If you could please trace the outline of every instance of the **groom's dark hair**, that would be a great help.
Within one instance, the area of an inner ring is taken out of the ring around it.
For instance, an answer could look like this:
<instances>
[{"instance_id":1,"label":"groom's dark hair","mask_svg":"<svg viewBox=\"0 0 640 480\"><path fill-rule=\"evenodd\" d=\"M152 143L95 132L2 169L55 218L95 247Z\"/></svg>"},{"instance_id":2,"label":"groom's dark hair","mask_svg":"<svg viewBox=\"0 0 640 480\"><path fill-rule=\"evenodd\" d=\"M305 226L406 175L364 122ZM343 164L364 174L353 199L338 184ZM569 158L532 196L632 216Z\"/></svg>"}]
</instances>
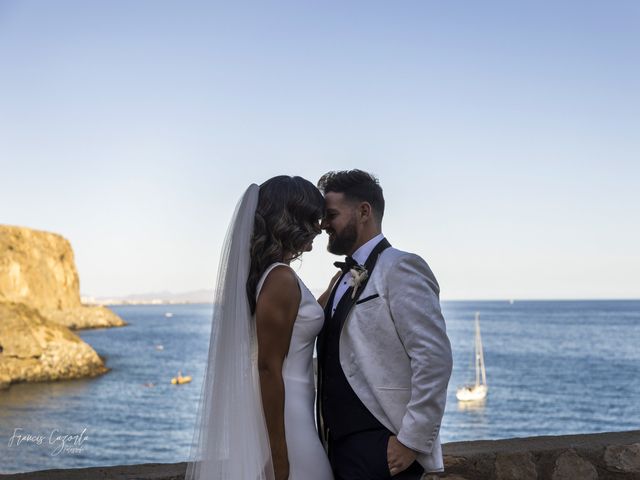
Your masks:
<instances>
[{"instance_id":1,"label":"groom's dark hair","mask_svg":"<svg viewBox=\"0 0 640 480\"><path fill-rule=\"evenodd\" d=\"M374 215L378 222L381 222L384 212L385 203L382 189L377 178L373 175L364 171L357 169L352 170L336 171L331 171L323 175L318 182L317 187L325 194L329 192L343 193L346 199L356 202L367 202L371 205Z\"/></svg>"}]
</instances>

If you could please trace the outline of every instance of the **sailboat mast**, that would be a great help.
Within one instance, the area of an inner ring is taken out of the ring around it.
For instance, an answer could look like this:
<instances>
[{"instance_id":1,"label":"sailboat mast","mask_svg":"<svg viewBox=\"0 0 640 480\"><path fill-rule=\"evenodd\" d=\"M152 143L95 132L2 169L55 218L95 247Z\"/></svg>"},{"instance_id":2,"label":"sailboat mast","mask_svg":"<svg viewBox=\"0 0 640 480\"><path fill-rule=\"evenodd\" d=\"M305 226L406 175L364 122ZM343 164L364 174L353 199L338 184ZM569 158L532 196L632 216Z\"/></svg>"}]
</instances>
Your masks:
<instances>
[{"instance_id":1,"label":"sailboat mast","mask_svg":"<svg viewBox=\"0 0 640 480\"><path fill-rule=\"evenodd\" d=\"M467 384L457 389L456 394L456 398L460 401L477 401L484 400L487 395L488 387L486 381L486 377L482 341L480 331L479 316L479 312L475 312L475 319L474 353L475 373L475 386Z\"/></svg>"},{"instance_id":2,"label":"sailboat mast","mask_svg":"<svg viewBox=\"0 0 640 480\"><path fill-rule=\"evenodd\" d=\"M478 318L480 313L476 312L475 321L475 334L474 339L475 361L475 386L477 387L480 383L480 367L479 360L480 362L479 351L478 337L479 331L479 322Z\"/></svg>"},{"instance_id":3,"label":"sailboat mast","mask_svg":"<svg viewBox=\"0 0 640 480\"><path fill-rule=\"evenodd\" d=\"M482 384L486 386L486 374L484 362L482 341L481 338L479 322L479 312L476 312L475 324L476 330L476 385L480 384L480 374L482 378Z\"/></svg>"}]
</instances>

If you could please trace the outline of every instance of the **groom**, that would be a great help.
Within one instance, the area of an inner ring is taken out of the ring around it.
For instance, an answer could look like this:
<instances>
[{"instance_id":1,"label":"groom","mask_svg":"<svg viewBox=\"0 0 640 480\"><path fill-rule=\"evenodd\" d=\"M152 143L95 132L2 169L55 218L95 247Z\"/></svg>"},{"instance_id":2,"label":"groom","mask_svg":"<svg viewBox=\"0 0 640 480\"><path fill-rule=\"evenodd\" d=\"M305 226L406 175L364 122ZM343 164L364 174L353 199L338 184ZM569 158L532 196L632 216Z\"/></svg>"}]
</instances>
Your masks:
<instances>
[{"instance_id":1,"label":"groom","mask_svg":"<svg viewBox=\"0 0 640 480\"><path fill-rule=\"evenodd\" d=\"M375 176L359 170L326 173L317 184L325 195L326 213L322 227L329 235L328 251L337 255L347 255L345 262L335 262L343 271L336 281L326 302L324 326L318 338L318 414L320 434L327 448L336 480L419 479L424 472L443 471L443 463L439 432L452 365L451 349L439 303L439 286L427 264L420 256L394 249L380 231L385 205L382 190Z\"/></svg>"}]
</instances>

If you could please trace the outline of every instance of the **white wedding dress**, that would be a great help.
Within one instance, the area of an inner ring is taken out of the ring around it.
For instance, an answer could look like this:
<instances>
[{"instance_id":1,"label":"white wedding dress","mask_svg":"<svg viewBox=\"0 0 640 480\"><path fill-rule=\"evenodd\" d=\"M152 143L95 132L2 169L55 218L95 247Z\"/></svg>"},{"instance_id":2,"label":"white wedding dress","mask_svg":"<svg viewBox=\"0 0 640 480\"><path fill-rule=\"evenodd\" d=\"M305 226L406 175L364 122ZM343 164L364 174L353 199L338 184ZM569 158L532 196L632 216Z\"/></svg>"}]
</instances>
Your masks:
<instances>
[{"instance_id":1,"label":"white wedding dress","mask_svg":"<svg viewBox=\"0 0 640 480\"><path fill-rule=\"evenodd\" d=\"M329 462L316 430L314 413L315 385L313 363L313 353L315 340L323 325L325 314L313 295L296 274L301 293L300 305L294 325L288 353L283 366L283 377L285 389L285 430L290 468L289 480L332 480L333 476ZM273 263L264 273L257 286L256 299L259 294L265 280L270 272L279 265L289 266L282 263Z\"/></svg>"},{"instance_id":2,"label":"white wedding dress","mask_svg":"<svg viewBox=\"0 0 640 480\"><path fill-rule=\"evenodd\" d=\"M258 185L252 184L246 190L237 205L222 248L214 298L214 305L209 347L200 397L198 401L194 432L184 480L274 480L268 433L263 411L257 362L258 349L255 318L251 313L246 291L247 280L251 262L251 241L260 190ZM315 339L323 324L323 311L311 293L298 278L301 294L300 308L294 324L289 351L283 367L285 391L285 425L290 467L290 480L332 480L331 469L315 428L314 411L315 390L312 358ZM264 274L257 289L258 293L266 277L278 264L274 264Z\"/></svg>"}]
</instances>

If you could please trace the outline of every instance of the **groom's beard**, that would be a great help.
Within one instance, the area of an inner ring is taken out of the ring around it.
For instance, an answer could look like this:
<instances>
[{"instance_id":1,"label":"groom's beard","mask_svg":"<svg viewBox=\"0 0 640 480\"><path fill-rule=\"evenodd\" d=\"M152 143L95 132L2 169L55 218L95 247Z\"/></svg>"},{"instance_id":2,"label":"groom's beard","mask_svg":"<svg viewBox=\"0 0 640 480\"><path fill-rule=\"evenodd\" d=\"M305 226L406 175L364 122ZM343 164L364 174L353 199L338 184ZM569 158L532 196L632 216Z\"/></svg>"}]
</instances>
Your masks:
<instances>
[{"instance_id":1,"label":"groom's beard","mask_svg":"<svg viewBox=\"0 0 640 480\"><path fill-rule=\"evenodd\" d=\"M330 235L327 249L329 252L337 255L346 255L350 253L357 240L358 234L356 220L354 217L351 222L346 225L339 235L336 231L333 238Z\"/></svg>"}]
</instances>

